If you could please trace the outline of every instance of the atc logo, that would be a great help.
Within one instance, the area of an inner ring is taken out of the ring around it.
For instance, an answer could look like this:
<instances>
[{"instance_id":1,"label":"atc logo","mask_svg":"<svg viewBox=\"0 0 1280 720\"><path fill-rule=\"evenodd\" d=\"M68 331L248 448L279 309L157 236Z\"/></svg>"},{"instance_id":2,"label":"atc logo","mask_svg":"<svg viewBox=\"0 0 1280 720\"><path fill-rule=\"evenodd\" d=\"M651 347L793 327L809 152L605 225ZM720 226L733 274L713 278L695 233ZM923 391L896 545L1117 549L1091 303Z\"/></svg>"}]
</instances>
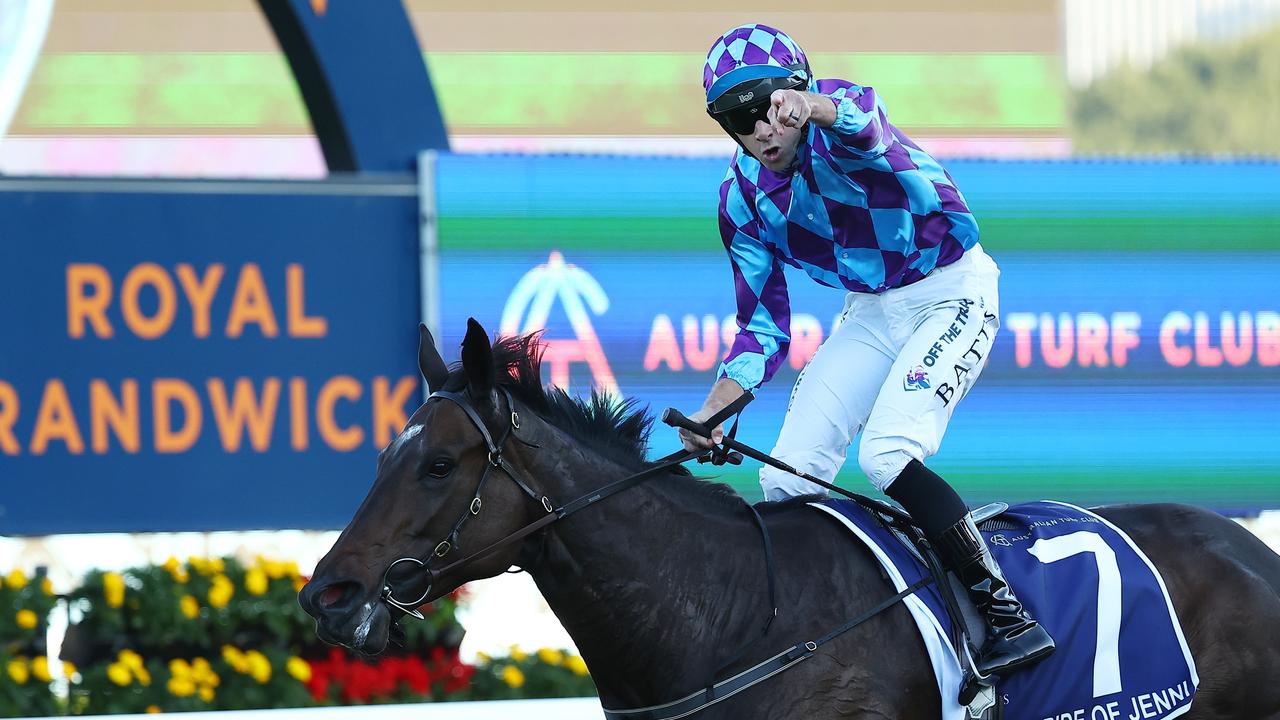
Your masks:
<instances>
[{"instance_id":1,"label":"atc logo","mask_svg":"<svg viewBox=\"0 0 1280 720\"><path fill-rule=\"evenodd\" d=\"M509 296L503 310L499 332L504 335L525 334L545 330L553 303L558 300L572 327L575 339L543 338L546 346L543 359L550 368L551 383L568 391L570 387L570 363L585 362L591 373L592 384L602 392L623 397L592 324L592 315L601 315L609 310L609 299L600 285L585 269L566 263L561 252L553 251L545 264L536 266L522 277Z\"/></svg>"},{"instance_id":2,"label":"atc logo","mask_svg":"<svg viewBox=\"0 0 1280 720\"><path fill-rule=\"evenodd\" d=\"M904 390L913 391L923 389L928 389L931 387L927 373L921 365L918 365L907 372L904 382Z\"/></svg>"}]
</instances>

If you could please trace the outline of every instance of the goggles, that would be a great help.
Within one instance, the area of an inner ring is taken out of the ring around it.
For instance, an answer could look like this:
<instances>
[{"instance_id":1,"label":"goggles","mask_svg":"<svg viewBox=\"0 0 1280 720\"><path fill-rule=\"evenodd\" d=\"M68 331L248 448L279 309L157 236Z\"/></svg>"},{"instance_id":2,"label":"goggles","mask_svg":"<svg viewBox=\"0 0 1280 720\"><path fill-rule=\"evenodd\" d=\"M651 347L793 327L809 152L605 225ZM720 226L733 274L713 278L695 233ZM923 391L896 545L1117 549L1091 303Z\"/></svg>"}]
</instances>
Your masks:
<instances>
[{"instance_id":1,"label":"goggles","mask_svg":"<svg viewBox=\"0 0 1280 720\"><path fill-rule=\"evenodd\" d=\"M771 95L774 91L784 89L804 89L807 85L807 74L802 68L785 77L768 77L747 80L731 87L708 104L707 113L729 132L740 134L749 134L753 132L757 121L763 120L767 121Z\"/></svg>"}]
</instances>

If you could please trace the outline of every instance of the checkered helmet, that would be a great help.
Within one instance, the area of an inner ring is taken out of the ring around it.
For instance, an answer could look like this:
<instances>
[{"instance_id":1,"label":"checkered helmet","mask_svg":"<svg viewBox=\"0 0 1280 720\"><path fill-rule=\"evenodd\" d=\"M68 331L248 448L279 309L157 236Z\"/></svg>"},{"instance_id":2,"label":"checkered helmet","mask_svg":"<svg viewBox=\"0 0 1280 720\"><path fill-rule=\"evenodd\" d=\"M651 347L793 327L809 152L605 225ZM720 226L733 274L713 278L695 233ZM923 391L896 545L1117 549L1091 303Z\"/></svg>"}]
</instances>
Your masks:
<instances>
[{"instance_id":1,"label":"checkered helmet","mask_svg":"<svg viewBox=\"0 0 1280 720\"><path fill-rule=\"evenodd\" d=\"M803 69L808 76L808 61L806 55L796 42L784 32L762 24L747 24L733 28L717 39L708 52L704 66L703 83L709 103L714 100L730 87L754 75L758 78L760 72L771 72L762 68L772 66L780 70ZM745 69L752 67L758 68L752 72ZM786 77L789 73L783 73L775 76Z\"/></svg>"},{"instance_id":2,"label":"checkered helmet","mask_svg":"<svg viewBox=\"0 0 1280 720\"><path fill-rule=\"evenodd\" d=\"M703 82L707 103L707 112L732 135L733 131L726 124L726 114L746 105L758 105L773 91L779 89L809 89L814 84L806 55L796 42L784 32L762 24L747 24L733 28L717 39L708 52L704 66Z\"/></svg>"}]
</instances>

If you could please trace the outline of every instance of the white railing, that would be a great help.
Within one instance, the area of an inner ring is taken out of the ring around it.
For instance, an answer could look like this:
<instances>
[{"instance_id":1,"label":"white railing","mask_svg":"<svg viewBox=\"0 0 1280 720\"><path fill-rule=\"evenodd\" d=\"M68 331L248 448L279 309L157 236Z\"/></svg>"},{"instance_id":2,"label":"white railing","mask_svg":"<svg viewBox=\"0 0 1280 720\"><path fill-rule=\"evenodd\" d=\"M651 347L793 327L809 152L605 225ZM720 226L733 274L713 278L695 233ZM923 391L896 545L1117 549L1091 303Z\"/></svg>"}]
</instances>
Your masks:
<instances>
[{"instance_id":1,"label":"white railing","mask_svg":"<svg viewBox=\"0 0 1280 720\"><path fill-rule=\"evenodd\" d=\"M560 699L470 702L456 702L293 709L181 713L182 720L503 720L517 717L521 720L599 720L603 715L597 698ZM154 715L104 715L114 720L153 720ZM55 720L53 717L35 720Z\"/></svg>"}]
</instances>

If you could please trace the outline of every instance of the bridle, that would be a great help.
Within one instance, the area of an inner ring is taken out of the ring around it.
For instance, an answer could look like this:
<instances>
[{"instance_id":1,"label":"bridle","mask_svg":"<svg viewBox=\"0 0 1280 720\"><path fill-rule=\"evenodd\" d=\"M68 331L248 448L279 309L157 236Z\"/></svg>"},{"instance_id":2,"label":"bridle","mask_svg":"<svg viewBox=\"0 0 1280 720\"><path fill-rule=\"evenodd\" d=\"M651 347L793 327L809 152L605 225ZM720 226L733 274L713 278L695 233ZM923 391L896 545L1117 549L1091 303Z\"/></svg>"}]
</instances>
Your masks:
<instances>
[{"instance_id":1,"label":"bridle","mask_svg":"<svg viewBox=\"0 0 1280 720\"><path fill-rule=\"evenodd\" d=\"M534 490L503 457L504 446L513 437L532 447L538 446L519 438L520 419L509 391L499 387L509 410L509 423L497 443L465 393L434 391L427 399L443 398L459 405L483 438L488 451L487 462L470 505L453 525L448 535L438 544L426 560L406 556L393 561L384 572L380 599L392 610L423 619L417 607L425 601L437 579L507 545L518 542L569 515L707 452L681 450L659 459L645 469L557 507L549 497ZM755 507L747 505L762 532L770 611L758 637L745 644L715 671L704 688L683 698L656 706L619 710L603 708L607 720L677 720L688 717L760 683L815 655L819 648L854 629L934 581L940 569L931 567L932 576L928 575L819 638L802 642L727 678L716 680L767 634L778 609L772 545L767 527ZM432 560L442 559L458 546L458 536L464 524L482 510L481 494L491 471L501 470L546 514L476 552L436 570L427 566ZM426 577L426 585L420 596L412 601L397 600L388 575L400 563L414 563ZM714 428L743 409L753 396L746 393L704 422L703 428ZM906 515L854 494L862 503L903 523Z\"/></svg>"},{"instance_id":2,"label":"bridle","mask_svg":"<svg viewBox=\"0 0 1280 720\"><path fill-rule=\"evenodd\" d=\"M509 420L500 439L496 442L468 396L463 392L434 391L425 402L438 398L453 402L462 410L482 436L488 452L486 465L470 504L453 524L449 533L436 546L426 560L410 556L398 558L389 565L383 573L380 600L393 609L422 620L422 615L416 608L424 603L436 581L444 575L467 565L505 546L524 539L571 514L700 455L706 451L678 451L662 458L643 470L558 507L549 497L536 491L503 456L505 445L513 437L532 447L538 447L520 438L515 432L521 428L521 421L510 393L506 388L499 388L509 409ZM545 513L541 517L482 549L438 569L428 567L432 560L443 559L458 547L458 535L467 521L479 515L483 506L481 495L488 479L496 469L509 478ZM426 585L418 598L409 601L397 598L390 579L391 571L402 563L415 564L426 577ZM745 395L740 400L729 405L706 422L712 427L740 412L750 397Z\"/></svg>"}]
</instances>

